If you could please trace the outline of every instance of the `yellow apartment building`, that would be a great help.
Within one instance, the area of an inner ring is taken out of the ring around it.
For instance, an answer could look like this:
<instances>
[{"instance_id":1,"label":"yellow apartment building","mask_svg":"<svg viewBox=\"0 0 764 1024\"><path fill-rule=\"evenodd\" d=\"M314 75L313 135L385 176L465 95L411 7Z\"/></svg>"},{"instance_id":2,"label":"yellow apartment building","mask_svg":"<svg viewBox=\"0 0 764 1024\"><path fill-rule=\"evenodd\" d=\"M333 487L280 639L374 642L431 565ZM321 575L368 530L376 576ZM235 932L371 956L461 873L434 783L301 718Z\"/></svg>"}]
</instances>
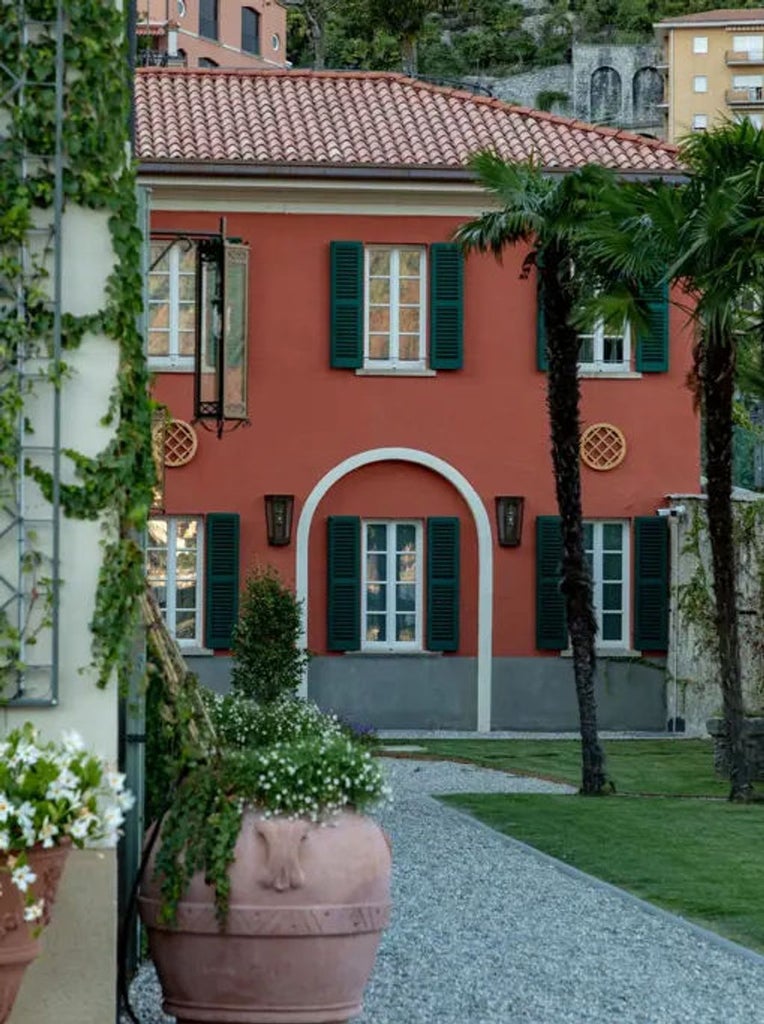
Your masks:
<instances>
[{"instance_id":1,"label":"yellow apartment building","mask_svg":"<svg viewBox=\"0 0 764 1024\"><path fill-rule=\"evenodd\" d=\"M722 9L691 14L666 19L654 26L663 52L662 69L667 77L663 107L665 114L665 137L673 143L692 130L704 130L727 118L748 117L760 127L764 122L764 9Z\"/></svg>"}]
</instances>

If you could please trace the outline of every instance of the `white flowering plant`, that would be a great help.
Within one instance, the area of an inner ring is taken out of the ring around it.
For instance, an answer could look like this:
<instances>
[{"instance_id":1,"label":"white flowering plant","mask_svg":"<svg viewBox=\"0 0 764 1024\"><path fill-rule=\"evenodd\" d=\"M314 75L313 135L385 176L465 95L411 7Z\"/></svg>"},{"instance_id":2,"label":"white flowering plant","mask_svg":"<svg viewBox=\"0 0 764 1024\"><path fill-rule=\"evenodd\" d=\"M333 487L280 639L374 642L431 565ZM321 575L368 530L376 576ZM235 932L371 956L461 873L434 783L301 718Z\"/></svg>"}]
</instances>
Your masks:
<instances>
[{"instance_id":1,"label":"white flowering plant","mask_svg":"<svg viewBox=\"0 0 764 1024\"><path fill-rule=\"evenodd\" d=\"M280 697L273 701L265 703L257 703L248 697L233 692L224 696L202 689L201 695L207 709L219 743L228 749L251 749L318 736L339 736L343 731L336 715L324 712L313 702L295 697Z\"/></svg>"},{"instance_id":2,"label":"white flowering plant","mask_svg":"<svg viewBox=\"0 0 764 1024\"><path fill-rule=\"evenodd\" d=\"M31 887L37 879L28 862L28 850L38 846L45 849L69 843L80 848L86 845L113 846L117 842L125 812L133 806L134 798L125 787L123 774L111 770L106 762L86 750L81 738L76 732L65 732L60 741L43 741L33 725L28 722L7 735L0 743L0 853L5 859L0 868L10 874L11 881L25 898L25 920L35 923L43 918L42 900L35 900Z\"/></svg>"}]
</instances>

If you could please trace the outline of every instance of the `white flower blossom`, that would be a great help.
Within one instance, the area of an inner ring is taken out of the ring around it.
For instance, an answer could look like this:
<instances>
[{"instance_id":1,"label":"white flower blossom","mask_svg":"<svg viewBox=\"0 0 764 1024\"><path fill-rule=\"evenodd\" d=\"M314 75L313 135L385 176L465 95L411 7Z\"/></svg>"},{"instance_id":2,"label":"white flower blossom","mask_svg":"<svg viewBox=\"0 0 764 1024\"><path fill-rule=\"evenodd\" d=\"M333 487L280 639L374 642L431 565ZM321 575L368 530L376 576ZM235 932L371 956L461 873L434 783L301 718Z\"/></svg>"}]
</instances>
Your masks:
<instances>
[{"instance_id":1,"label":"white flower blossom","mask_svg":"<svg viewBox=\"0 0 764 1024\"><path fill-rule=\"evenodd\" d=\"M62 732L62 744L66 752L70 754L75 754L84 750L85 746L84 742L80 734L74 730L71 730Z\"/></svg>"},{"instance_id":2,"label":"white flower blossom","mask_svg":"<svg viewBox=\"0 0 764 1024\"><path fill-rule=\"evenodd\" d=\"M39 829L39 838L42 842L43 848L51 848L54 844L54 840L59 831L58 827L46 817Z\"/></svg>"},{"instance_id":3,"label":"white flower blossom","mask_svg":"<svg viewBox=\"0 0 764 1024\"><path fill-rule=\"evenodd\" d=\"M24 908L24 921L32 923L42 919L44 908L44 901L42 898L30 904Z\"/></svg>"},{"instance_id":4,"label":"white flower blossom","mask_svg":"<svg viewBox=\"0 0 764 1024\"><path fill-rule=\"evenodd\" d=\"M37 880L36 874L30 869L28 865L24 864L13 868L11 875L12 882L22 893L26 892L29 886Z\"/></svg>"}]
</instances>

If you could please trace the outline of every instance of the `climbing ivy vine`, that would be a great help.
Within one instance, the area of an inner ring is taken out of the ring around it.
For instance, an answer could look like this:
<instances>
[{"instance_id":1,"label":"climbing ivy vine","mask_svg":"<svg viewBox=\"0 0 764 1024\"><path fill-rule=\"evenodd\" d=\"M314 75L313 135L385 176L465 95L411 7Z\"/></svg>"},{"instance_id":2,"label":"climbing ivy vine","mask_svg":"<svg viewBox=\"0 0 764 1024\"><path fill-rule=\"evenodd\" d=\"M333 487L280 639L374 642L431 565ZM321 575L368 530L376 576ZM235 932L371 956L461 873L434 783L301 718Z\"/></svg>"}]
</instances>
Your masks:
<instances>
[{"instance_id":1,"label":"climbing ivy vine","mask_svg":"<svg viewBox=\"0 0 764 1024\"><path fill-rule=\"evenodd\" d=\"M152 404L140 325L143 289L141 262L143 238L138 222L135 170L126 156L131 90L124 17L112 0L63 0L65 77L62 150L64 154L63 187L65 204L106 213L114 258L101 310L84 316L62 314L63 361L52 362L54 321L48 294L51 239L42 247L29 244L40 222L50 223L54 199L54 154L56 147L56 0L4 0L0 5L0 64L28 86L15 90L7 78L0 85L0 498L11 501L23 472L35 480L49 501L54 493L51 472L28 459L20 468L20 421L28 431L32 425L22 417L33 386L16 372L20 358L45 356L53 386L60 387L71 371L66 364L66 352L76 349L87 334L108 338L119 347L118 373L103 424L113 428L110 442L95 458L67 448L63 454L72 464L75 482L60 485L60 503L65 516L104 522L103 555L91 625L93 662L99 686L105 687L115 672L126 683L144 579L143 555L137 537L144 526L151 503L154 474L151 445ZM0 671L5 677L19 670L20 631L5 613L0 613Z\"/></svg>"}]
</instances>

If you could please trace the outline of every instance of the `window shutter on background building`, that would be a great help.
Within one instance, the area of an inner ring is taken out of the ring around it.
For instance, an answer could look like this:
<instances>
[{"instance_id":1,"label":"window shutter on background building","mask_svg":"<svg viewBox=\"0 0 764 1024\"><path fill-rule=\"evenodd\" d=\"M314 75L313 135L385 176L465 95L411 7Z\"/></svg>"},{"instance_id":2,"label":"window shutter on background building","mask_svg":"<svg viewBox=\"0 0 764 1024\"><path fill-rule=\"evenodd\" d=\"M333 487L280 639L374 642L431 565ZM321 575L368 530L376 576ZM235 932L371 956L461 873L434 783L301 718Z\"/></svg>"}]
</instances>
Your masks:
<instances>
[{"instance_id":1,"label":"window shutter on background building","mask_svg":"<svg viewBox=\"0 0 764 1024\"><path fill-rule=\"evenodd\" d=\"M665 283L643 291L643 297L648 303L648 325L638 333L635 365L637 371L650 373L667 372L669 367L669 322L668 287Z\"/></svg>"},{"instance_id":2,"label":"window shutter on background building","mask_svg":"<svg viewBox=\"0 0 764 1024\"><path fill-rule=\"evenodd\" d=\"M240 518L238 514L228 513L211 513L206 518L205 567L205 645L212 649L230 649L232 632L238 616L239 582L239 538Z\"/></svg>"},{"instance_id":3,"label":"window shutter on background building","mask_svg":"<svg viewBox=\"0 0 764 1024\"><path fill-rule=\"evenodd\" d=\"M358 650L360 646L361 548L361 524L359 516L329 516L328 521L328 556L327 560L328 578L327 629L327 645L329 650L336 651Z\"/></svg>"},{"instance_id":4,"label":"window shutter on background building","mask_svg":"<svg viewBox=\"0 0 764 1024\"><path fill-rule=\"evenodd\" d=\"M459 620L460 562L459 555L460 523L457 517L435 517L427 519L427 649L435 651L457 651L459 644Z\"/></svg>"},{"instance_id":5,"label":"window shutter on background building","mask_svg":"<svg viewBox=\"0 0 764 1024\"><path fill-rule=\"evenodd\" d=\"M431 369L442 370L461 369L463 362L463 255L459 246L452 243L433 243L430 248L430 362Z\"/></svg>"},{"instance_id":6,"label":"window shutter on background building","mask_svg":"<svg viewBox=\"0 0 764 1024\"><path fill-rule=\"evenodd\" d=\"M548 361L546 331L543 303L543 288L540 276L537 279L537 328L536 339L537 369L545 372L548 371Z\"/></svg>"},{"instance_id":7,"label":"window shutter on background building","mask_svg":"<svg viewBox=\"0 0 764 1024\"><path fill-rule=\"evenodd\" d=\"M636 517L634 524L635 550L634 595L634 647L639 650L666 650L668 645L669 589L669 540L668 525L665 519L656 516Z\"/></svg>"},{"instance_id":8,"label":"window shutter on background building","mask_svg":"<svg viewBox=\"0 0 764 1024\"><path fill-rule=\"evenodd\" d=\"M542 650L564 650L568 645L568 635L564 595L560 587L563 555L563 547L560 516L539 516L536 520L536 648Z\"/></svg>"},{"instance_id":9,"label":"window shutter on background building","mask_svg":"<svg viewBox=\"0 0 764 1024\"><path fill-rule=\"evenodd\" d=\"M337 368L360 368L363 363L364 260L362 243L355 241L332 241L330 245L330 366Z\"/></svg>"}]
</instances>

